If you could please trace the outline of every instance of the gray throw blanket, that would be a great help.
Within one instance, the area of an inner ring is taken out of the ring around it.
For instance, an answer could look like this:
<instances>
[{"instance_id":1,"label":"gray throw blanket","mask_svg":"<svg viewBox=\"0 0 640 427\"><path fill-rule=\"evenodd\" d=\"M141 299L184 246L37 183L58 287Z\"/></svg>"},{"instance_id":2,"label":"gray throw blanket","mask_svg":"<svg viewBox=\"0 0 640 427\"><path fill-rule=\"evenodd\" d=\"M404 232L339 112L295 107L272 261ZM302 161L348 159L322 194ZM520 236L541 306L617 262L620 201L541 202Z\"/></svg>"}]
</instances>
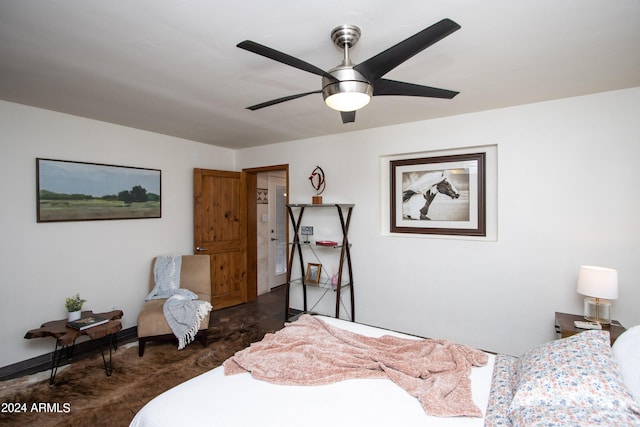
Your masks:
<instances>
[{"instance_id":1,"label":"gray throw blanket","mask_svg":"<svg viewBox=\"0 0 640 427\"><path fill-rule=\"evenodd\" d=\"M179 255L175 256L158 256L154 265L154 287L145 299L145 300L160 299L165 299L171 297L176 290L180 288L180 279L182 256Z\"/></svg>"},{"instance_id":2,"label":"gray throw blanket","mask_svg":"<svg viewBox=\"0 0 640 427\"><path fill-rule=\"evenodd\" d=\"M180 288L180 280L182 256L158 256L154 266L154 287L145 300L160 299L167 299L163 306L163 311L168 324L178 340L178 349L182 349L194 339L200 327L202 321L212 309L210 302L197 300L197 295L190 290Z\"/></svg>"},{"instance_id":3,"label":"gray throw blanket","mask_svg":"<svg viewBox=\"0 0 640 427\"><path fill-rule=\"evenodd\" d=\"M202 320L205 318L212 308L211 304L206 301L197 300L197 295L186 289L177 289L173 295L163 304L163 309L166 320L174 334L178 339L178 349L181 350L188 344L193 341L200 327Z\"/></svg>"}]
</instances>

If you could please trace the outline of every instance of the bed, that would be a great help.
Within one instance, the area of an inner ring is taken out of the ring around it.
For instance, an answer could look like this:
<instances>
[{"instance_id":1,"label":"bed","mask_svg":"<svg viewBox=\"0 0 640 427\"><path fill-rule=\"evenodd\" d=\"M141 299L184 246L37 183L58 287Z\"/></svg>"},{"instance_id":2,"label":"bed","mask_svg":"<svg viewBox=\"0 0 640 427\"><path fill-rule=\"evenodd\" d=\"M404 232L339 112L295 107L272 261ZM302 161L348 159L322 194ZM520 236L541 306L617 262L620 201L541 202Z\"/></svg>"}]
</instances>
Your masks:
<instances>
[{"instance_id":1,"label":"bed","mask_svg":"<svg viewBox=\"0 0 640 427\"><path fill-rule=\"evenodd\" d=\"M393 425L454 427L461 426L588 426L593 425L640 426L640 392L636 389L640 362L640 331L636 326L617 339L621 343L618 355L612 351L606 331L588 331L536 347L519 358L483 352L485 364L471 368L469 374L471 399L480 412L480 416L459 416L441 417L428 415L421 401L389 379L358 378L318 385L282 385L256 379L248 372L225 375L225 366L218 367L159 395L144 406L131 421L131 427L155 427L180 425L265 426L285 425L294 422L307 426L346 425L388 426ZM409 335L323 316L303 316L297 323L308 317L328 328L375 339L385 336L405 340L425 341ZM252 347L269 346L268 338L286 332L289 326ZM225 364L230 372L237 365L229 359Z\"/></svg>"}]
</instances>

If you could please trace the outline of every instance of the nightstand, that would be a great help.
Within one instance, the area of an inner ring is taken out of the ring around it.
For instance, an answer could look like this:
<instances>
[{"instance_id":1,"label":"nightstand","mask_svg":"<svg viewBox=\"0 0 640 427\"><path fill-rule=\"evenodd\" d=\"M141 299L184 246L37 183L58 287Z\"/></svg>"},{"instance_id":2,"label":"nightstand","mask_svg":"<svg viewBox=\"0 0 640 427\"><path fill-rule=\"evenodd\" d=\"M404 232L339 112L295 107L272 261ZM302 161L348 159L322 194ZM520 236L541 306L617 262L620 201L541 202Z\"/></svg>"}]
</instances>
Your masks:
<instances>
[{"instance_id":1,"label":"nightstand","mask_svg":"<svg viewBox=\"0 0 640 427\"><path fill-rule=\"evenodd\" d=\"M574 322L576 320L585 321L584 316L564 313L556 312L555 315L555 326L556 332L559 336L559 338L565 338L587 330L585 329L580 329L575 327ZM617 321L613 319L610 325L602 325L602 330L609 330L612 346L615 340L627 329Z\"/></svg>"}]
</instances>

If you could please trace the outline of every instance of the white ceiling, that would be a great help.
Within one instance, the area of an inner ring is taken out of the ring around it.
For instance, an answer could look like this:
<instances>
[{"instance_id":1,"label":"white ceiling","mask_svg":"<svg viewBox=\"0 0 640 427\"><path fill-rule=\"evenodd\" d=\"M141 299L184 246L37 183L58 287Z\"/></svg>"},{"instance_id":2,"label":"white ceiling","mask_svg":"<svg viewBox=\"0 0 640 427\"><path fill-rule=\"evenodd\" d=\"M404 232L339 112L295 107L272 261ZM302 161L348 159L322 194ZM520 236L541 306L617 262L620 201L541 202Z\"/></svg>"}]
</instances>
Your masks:
<instances>
[{"instance_id":1,"label":"white ceiling","mask_svg":"<svg viewBox=\"0 0 640 427\"><path fill-rule=\"evenodd\" d=\"M232 148L241 148L573 96L640 86L640 0L539 0L535 1L479 0L327 0L314 2L295 0L0 0L0 99ZM330 41L330 30L340 24L357 24L363 35L350 56L357 64L444 18L455 20L462 28L386 74L386 78L462 92L452 100L405 97L375 97L369 105L357 113L356 123L342 124L339 114L325 106L319 93L252 112L244 107L284 96L320 89L321 78L235 47L237 43L248 38L327 70L339 64L343 53Z\"/></svg>"}]
</instances>

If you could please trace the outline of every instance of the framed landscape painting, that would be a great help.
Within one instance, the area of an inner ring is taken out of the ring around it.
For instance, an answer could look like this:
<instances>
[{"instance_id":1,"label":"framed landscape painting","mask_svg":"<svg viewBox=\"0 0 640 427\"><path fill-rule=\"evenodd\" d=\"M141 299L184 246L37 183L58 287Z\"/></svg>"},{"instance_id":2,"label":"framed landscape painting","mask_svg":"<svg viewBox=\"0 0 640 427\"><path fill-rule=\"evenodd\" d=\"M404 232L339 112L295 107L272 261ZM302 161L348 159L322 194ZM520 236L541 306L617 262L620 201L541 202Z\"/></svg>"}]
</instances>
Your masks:
<instances>
[{"instance_id":1,"label":"framed landscape painting","mask_svg":"<svg viewBox=\"0 0 640 427\"><path fill-rule=\"evenodd\" d=\"M36 165L37 222L79 221L126 219L161 218L161 170L153 169L37 158Z\"/></svg>"},{"instance_id":2,"label":"framed landscape painting","mask_svg":"<svg viewBox=\"0 0 640 427\"><path fill-rule=\"evenodd\" d=\"M390 162L390 221L390 231L397 233L408 233L469 236L486 236L485 163L485 153L472 153L396 160Z\"/></svg>"}]
</instances>

